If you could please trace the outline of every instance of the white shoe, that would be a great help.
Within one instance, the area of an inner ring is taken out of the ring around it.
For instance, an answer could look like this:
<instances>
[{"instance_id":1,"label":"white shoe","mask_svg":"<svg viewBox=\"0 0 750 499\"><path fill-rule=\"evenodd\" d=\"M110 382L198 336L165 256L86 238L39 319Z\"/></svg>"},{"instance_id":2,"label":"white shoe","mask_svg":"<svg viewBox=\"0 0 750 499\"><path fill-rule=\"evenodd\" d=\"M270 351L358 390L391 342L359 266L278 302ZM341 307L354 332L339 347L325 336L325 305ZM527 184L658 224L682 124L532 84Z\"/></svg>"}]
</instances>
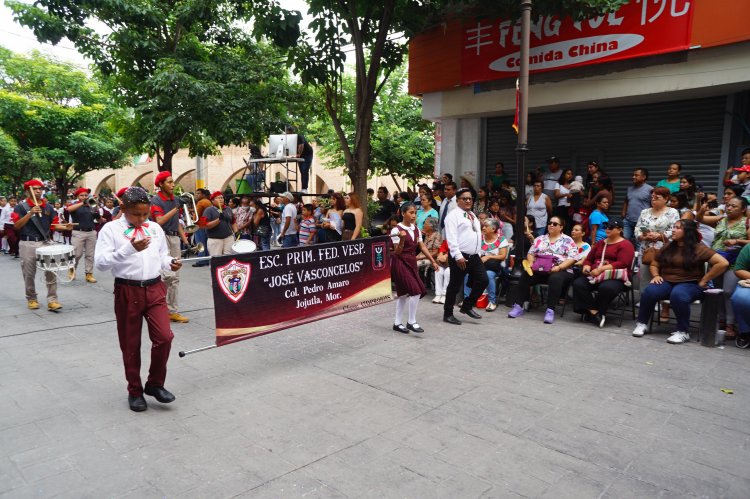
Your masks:
<instances>
[{"instance_id":1,"label":"white shoe","mask_svg":"<svg viewBox=\"0 0 750 499\"><path fill-rule=\"evenodd\" d=\"M442 295L441 294L440 299L439 303L441 304L445 304L445 295Z\"/></svg>"},{"instance_id":2,"label":"white shoe","mask_svg":"<svg viewBox=\"0 0 750 499\"><path fill-rule=\"evenodd\" d=\"M497 305L493 303L489 303L486 308L486 311L489 312L496 310L497 306Z\"/></svg>"},{"instance_id":3,"label":"white shoe","mask_svg":"<svg viewBox=\"0 0 750 499\"><path fill-rule=\"evenodd\" d=\"M432 303L438 304L439 302L440 304L440 297L441 296L437 295L433 298Z\"/></svg>"},{"instance_id":4,"label":"white shoe","mask_svg":"<svg viewBox=\"0 0 750 499\"><path fill-rule=\"evenodd\" d=\"M679 344L689 342L690 338L688 333L680 331L675 331L666 341L671 344Z\"/></svg>"},{"instance_id":5,"label":"white shoe","mask_svg":"<svg viewBox=\"0 0 750 499\"><path fill-rule=\"evenodd\" d=\"M308 190L306 189L302 189L300 192L304 194L307 194L308 192Z\"/></svg>"},{"instance_id":6,"label":"white shoe","mask_svg":"<svg viewBox=\"0 0 750 499\"><path fill-rule=\"evenodd\" d=\"M647 332L648 328L647 324L640 323L636 323L636 326L632 333L632 336L637 337L642 337Z\"/></svg>"}]
</instances>

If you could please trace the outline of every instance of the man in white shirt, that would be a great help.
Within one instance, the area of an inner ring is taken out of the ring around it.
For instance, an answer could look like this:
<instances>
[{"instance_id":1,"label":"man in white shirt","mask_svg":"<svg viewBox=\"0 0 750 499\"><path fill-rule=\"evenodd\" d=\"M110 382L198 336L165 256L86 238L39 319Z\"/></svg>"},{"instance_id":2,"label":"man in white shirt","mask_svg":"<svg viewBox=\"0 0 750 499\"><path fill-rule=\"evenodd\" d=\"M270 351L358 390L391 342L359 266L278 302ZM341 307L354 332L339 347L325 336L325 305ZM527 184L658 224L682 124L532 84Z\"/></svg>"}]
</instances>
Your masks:
<instances>
[{"instance_id":1,"label":"man in white shirt","mask_svg":"<svg viewBox=\"0 0 750 499\"><path fill-rule=\"evenodd\" d=\"M282 218L281 222L282 226L279 238L283 248L298 247L299 245L299 240L297 231L297 227L295 222L297 217L297 209L294 203L294 195L288 191L282 194L281 198L283 205Z\"/></svg>"},{"instance_id":2,"label":"man in white shirt","mask_svg":"<svg viewBox=\"0 0 750 499\"><path fill-rule=\"evenodd\" d=\"M445 236L449 249L448 259L450 270L450 278L446 293L443 322L459 325L462 323L453 315L453 308L458 290L463 290L464 278L468 273L471 286L471 293L464 299L459 311L475 320L482 317L472 309L487 286L488 282L487 272L479 255L482 239L480 222L478 218L471 210L474 200L470 190L466 187L458 190L455 197L459 209L452 210L445 218Z\"/></svg>"},{"instance_id":3,"label":"man in white shirt","mask_svg":"<svg viewBox=\"0 0 750 499\"><path fill-rule=\"evenodd\" d=\"M555 190L561 176L562 172L560 168L560 160L556 156L552 156L546 160L549 166L548 171L542 174L543 187L543 191L553 202L553 208L557 206L557 200L555 196Z\"/></svg>"},{"instance_id":4,"label":"man in white shirt","mask_svg":"<svg viewBox=\"0 0 750 499\"><path fill-rule=\"evenodd\" d=\"M126 379L128 383L128 401L131 410L137 412L145 411L147 407L143 394L153 396L161 403L169 403L175 400L174 395L164 388L168 360L173 336L166 299L167 287L160 277L163 270L178 271L183 264L171 256L164 231L158 223L147 221L150 213L150 200L147 192L139 187L130 187L122 196L122 217L104 225L99 233L95 254L95 266L100 270L110 270L115 278L114 304L120 348L122 353ZM149 373L145 388L142 384L140 373L141 334L143 317L147 319L149 334L152 343Z\"/></svg>"},{"instance_id":5,"label":"man in white shirt","mask_svg":"<svg viewBox=\"0 0 750 499\"><path fill-rule=\"evenodd\" d=\"M440 206L439 223L441 236L445 239L445 220L448 214L455 209L457 205L456 199L457 183L450 181L444 184L444 198Z\"/></svg>"}]
</instances>

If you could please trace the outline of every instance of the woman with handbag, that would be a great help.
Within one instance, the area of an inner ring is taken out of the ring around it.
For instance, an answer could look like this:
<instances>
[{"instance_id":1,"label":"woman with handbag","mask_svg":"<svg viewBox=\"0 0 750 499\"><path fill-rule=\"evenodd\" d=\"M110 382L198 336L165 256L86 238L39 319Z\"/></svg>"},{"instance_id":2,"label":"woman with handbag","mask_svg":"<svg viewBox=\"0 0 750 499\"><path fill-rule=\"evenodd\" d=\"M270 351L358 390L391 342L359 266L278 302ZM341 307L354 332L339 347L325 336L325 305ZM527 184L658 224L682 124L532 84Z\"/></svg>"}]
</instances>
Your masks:
<instances>
[{"instance_id":1,"label":"woman with handbag","mask_svg":"<svg viewBox=\"0 0 750 499\"><path fill-rule=\"evenodd\" d=\"M650 265L651 282L642 293L637 323L632 335L641 338L647 331L650 318L658 301L669 299L677 321L677 330L666 341L672 344L684 343L689 340L688 330L691 304L696 300L700 299L709 282L724 273L729 266L729 262L715 251L701 244L696 222L691 220L680 220L674 224L671 242L660 250ZM704 274L705 262L711 265L710 270Z\"/></svg>"},{"instance_id":2,"label":"woman with handbag","mask_svg":"<svg viewBox=\"0 0 750 499\"><path fill-rule=\"evenodd\" d=\"M635 251L631 242L623 237L623 222L619 219L613 219L608 221L605 227L607 237L595 244L583 262L582 275L573 282L573 299L575 312L586 315L588 320L601 328L605 324L607 310L616 297L630 284L630 272L632 267Z\"/></svg>"},{"instance_id":3,"label":"woman with handbag","mask_svg":"<svg viewBox=\"0 0 750 499\"><path fill-rule=\"evenodd\" d=\"M698 221L707 225L715 227L714 238L711 248L722 256L729 262L730 270L734 270L736 260L742 248L750 242L750 230L746 213L748 204L744 197L735 197L728 200L725 205L726 217L706 217L707 203L703 204L697 215ZM719 276L714 283L717 288L722 288L724 292L724 305L719 307L719 323L721 328L726 330L726 339L734 339L737 334L735 323L735 314L736 310L732 305L731 298L739 280L733 271Z\"/></svg>"},{"instance_id":4,"label":"woman with handbag","mask_svg":"<svg viewBox=\"0 0 750 499\"><path fill-rule=\"evenodd\" d=\"M655 187L651 193L651 207L643 210L634 229L634 235L640 242L640 247L642 252L639 276L640 280L640 292L642 293L651 280L651 276L649 272L649 266L658 250L669 242L674 224L680 219L679 212L668 206L671 193L667 187Z\"/></svg>"},{"instance_id":5,"label":"woman with handbag","mask_svg":"<svg viewBox=\"0 0 750 499\"><path fill-rule=\"evenodd\" d=\"M548 223L548 233L540 236L535 239L523 263L526 272L522 273L519 285L519 298L508 314L508 318L517 318L524 314L523 304L529 300L530 294L530 286L538 284L548 284L547 301L547 307L544 317L544 322L550 324L554 322L555 315L554 310L565 290L573 280L572 266L575 264L578 248L572 238L563 233L564 225L563 220L556 216L552 216Z\"/></svg>"},{"instance_id":6,"label":"woman with handbag","mask_svg":"<svg viewBox=\"0 0 750 499\"><path fill-rule=\"evenodd\" d=\"M482 241L479 254L486 270L488 281L487 289L488 299L487 312L492 312L497 308L496 279L502 271L507 253L509 245L508 241L503 237L499 233L500 226L498 221L492 218L489 218L482 223ZM468 297L471 292L471 287L465 284L465 291L464 296ZM468 275L465 280L468 281Z\"/></svg>"}]
</instances>

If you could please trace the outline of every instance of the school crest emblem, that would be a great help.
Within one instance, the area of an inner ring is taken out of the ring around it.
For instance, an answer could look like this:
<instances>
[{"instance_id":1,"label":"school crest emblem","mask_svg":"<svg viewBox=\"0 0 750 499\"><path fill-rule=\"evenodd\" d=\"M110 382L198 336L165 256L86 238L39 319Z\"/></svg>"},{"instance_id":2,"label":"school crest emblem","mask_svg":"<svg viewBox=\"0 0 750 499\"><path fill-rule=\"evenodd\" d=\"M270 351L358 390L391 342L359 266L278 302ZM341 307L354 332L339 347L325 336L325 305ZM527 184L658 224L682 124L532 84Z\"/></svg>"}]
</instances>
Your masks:
<instances>
[{"instance_id":1,"label":"school crest emblem","mask_svg":"<svg viewBox=\"0 0 750 499\"><path fill-rule=\"evenodd\" d=\"M233 302L236 303L241 299L248 287L251 271L251 265L248 263L239 262L233 259L225 265L216 268L216 277L220 288L224 295Z\"/></svg>"},{"instance_id":2,"label":"school crest emblem","mask_svg":"<svg viewBox=\"0 0 750 499\"><path fill-rule=\"evenodd\" d=\"M383 270L385 267L386 250L386 246L385 242L372 243L372 264L373 270Z\"/></svg>"}]
</instances>

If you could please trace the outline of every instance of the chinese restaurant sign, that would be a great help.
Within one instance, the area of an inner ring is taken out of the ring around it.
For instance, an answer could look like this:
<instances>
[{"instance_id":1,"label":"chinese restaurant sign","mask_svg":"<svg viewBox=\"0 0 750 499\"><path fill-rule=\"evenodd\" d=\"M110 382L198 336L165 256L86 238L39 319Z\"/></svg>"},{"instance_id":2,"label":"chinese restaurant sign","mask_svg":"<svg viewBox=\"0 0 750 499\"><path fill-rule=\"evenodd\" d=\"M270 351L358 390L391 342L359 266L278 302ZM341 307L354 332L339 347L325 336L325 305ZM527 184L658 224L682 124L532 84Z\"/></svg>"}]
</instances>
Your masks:
<instances>
[{"instance_id":1,"label":"chinese restaurant sign","mask_svg":"<svg viewBox=\"0 0 750 499\"><path fill-rule=\"evenodd\" d=\"M688 49L694 0L632 0L616 12L596 18L575 22L569 17L563 19L553 16L541 16L532 20L529 65L531 72L539 72L652 55ZM505 20L479 20L464 24L461 75L463 85L518 76L520 67L520 52L521 30L520 21L515 23Z\"/></svg>"},{"instance_id":2,"label":"chinese restaurant sign","mask_svg":"<svg viewBox=\"0 0 750 499\"><path fill-rule=\"evenodd\" d=\"M223 345L391 301L390 264L388 254L388 236L292 248L215 257L211 259L211 268L216 324L216 346Z\"/></svg>"}]
</instances>

